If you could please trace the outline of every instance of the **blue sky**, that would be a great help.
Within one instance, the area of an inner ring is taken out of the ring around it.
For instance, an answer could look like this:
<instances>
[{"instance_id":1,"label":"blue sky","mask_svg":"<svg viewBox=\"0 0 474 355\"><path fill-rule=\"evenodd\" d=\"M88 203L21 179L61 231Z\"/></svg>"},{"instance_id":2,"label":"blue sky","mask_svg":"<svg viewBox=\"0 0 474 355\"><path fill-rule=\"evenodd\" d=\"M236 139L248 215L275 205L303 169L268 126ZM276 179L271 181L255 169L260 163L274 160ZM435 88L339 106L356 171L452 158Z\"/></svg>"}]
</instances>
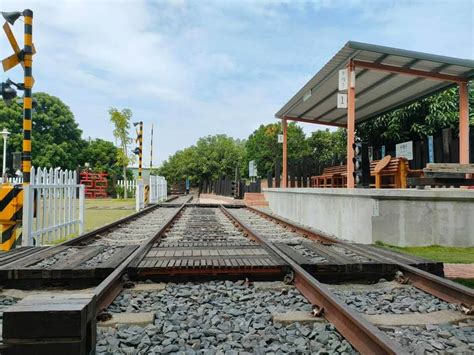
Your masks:
<instances>
[{"instance_id":1,"label":"blue sky","mask_svg":"<svg viewBox=\"0 0 474 355\"><path fill-rule=\"evenodd\" d=\"M144 1L95 0L47 1L0 0L0 10L5 11L21 10L29 6L34 12L34 41L38 52L34 59L35 91L44 91L59 97L70 107L86 137L113 139L107 111L110 106L133 109L135 119L145 122L145 164L149 163L149 127L155 125L154 151L154 166L176 151L192 144L201 136L222 133L238 138L245 138L262 123L275 122L274 114L305 83L349 40L359 41L470 59L474 58L474 0L390 1L232 1L178 1ZM0 40L0 57L6 57L11 51L5 40ZM2 76L21 81L21 71L16 68ZM306 133L321 127L313 125L303 125ZM19 22L15 26L17 37L21 37L21 26Z\"/></svg>"}]
</instances>

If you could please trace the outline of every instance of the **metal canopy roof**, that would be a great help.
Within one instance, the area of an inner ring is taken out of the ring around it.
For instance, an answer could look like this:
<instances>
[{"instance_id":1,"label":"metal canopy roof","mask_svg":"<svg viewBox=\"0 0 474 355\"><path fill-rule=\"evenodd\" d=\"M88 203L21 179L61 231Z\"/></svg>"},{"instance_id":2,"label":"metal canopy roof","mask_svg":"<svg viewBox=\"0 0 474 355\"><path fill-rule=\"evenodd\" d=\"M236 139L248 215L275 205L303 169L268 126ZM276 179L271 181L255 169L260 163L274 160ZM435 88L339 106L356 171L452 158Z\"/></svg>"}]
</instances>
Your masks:
<instances>
[{"instance_id":1,"label":"metal canopy roof","mask_svg":"<svg viewBox=\"0 0 474 355\"><path fill-rule=\"evenodd\" d=\"M355 60L356 78L355 82L356 102L356 122L367 120L452 86L456 82L423 77L422 73L454 76L462 80L468 80L474 77L474 60L454 58L381 46L357 42L349 41L293 98L278 111L276 118L285 118L337 126L347 126L347 109L337 109L338 77L338 71L347 67L350 60ZM362 68L356 64L360 62L377 67L379 65L406 69L422 75L418 76Z\"/></svg>"}]
</instances>

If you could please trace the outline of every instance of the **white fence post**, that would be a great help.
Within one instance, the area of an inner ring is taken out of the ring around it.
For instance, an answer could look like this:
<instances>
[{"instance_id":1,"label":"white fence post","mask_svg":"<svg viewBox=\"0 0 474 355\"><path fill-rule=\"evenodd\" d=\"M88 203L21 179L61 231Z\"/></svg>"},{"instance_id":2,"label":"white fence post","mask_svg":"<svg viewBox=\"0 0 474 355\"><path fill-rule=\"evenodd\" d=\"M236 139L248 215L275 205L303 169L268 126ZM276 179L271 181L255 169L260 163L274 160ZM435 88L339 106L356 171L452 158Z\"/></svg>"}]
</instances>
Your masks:
<instances>
[{"instance_id":1,"label":"white fence post","mask_svg":"<svg viewBox=\"0 0 474 355\"><path fill-rule=\"evenodd\" d=\"M22 246L35 245L41 245L77 235L77 233L82 234L84 227L84 185L77 184L77 173L68 170L32 168L31 175L31 184L24 187L23 224ZM33 215L36 210L36 216Z\"/></svg>"},{"instance_id":2,"label":"white fence post","mask_svg":"<svg viewBox=\"0 0 474 355\"><path fill-rule=\"evenodd\" d=\"M84 215L85 195L85 186L80 184L79 189L79 222L78 226L79 230L79 235L83 234L84 230Z\"/></svg>"},{"instance_id":3,"label":"white fence post","mask_svg":"<svg viewBox=\"0 0 474 355\"><path fill-rule=\"evenodd\" d=\"M136 202L136 210L137 212L144 208L144 185L143 180L139 180L136 185L136 192L135 196Z\"/></svg>"}]
</instances>

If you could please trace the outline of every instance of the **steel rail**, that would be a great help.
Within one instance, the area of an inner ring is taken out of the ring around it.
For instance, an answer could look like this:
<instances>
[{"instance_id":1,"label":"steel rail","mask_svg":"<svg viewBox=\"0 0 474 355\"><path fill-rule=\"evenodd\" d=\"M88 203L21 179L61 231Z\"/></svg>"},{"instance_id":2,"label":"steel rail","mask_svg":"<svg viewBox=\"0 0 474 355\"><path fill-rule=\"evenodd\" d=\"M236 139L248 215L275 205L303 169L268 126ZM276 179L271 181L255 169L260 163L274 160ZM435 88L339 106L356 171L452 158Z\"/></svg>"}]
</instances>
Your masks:
<instances>
[{"instance_id":1,"label":"steel rail","mask_svg":"<svg viewBox=\"0 0 474 355\"><path fill-rule=\"evenodd\" d=\"M172 224L182 211L186 205L184 202L157 232L154 236L150 238L147 242L138 248L131 254L107 277L93 290L97 301L97 313L104 309L113 302L113 301L122 290L124 282L123 276L127 271L128 267L133 263L139 263L156 241L168 228Z\"/></svg>"},{"instance_id":2,"label":"steel rail","mask_svg":"<svg viewBox=\"0 0 474 355\"><path fill-rule=\"evenodd\" d=\"M294 275L294 284L298 289L328 321L332 323L341 334L360 352L364 354L408 354L399 345L343 302L339 300L329 289L318 281L288 256L282 252L264 237L259 234L233 214L230 209L220 206L224 213L250 235L251 235L261 243L270 249L285 261L293 271Z\"/></svg>"},{"instance_id":3,"label":"steel rail","mask_svg":"<svg viewBox=\"0 0 474 355\"><path fill-rule=\"evenodd\" d=\"M474 292L472 289L444 278L432 274L389 257L380 254L357 245L323 235L302 226L298 226L287 220L251 207L246 207L251 211L267 219L273 220L290 228L313 240L331 242L339 244L351 250L365 255L382 262L395 264L399 270L403 275L401 281L412 285L447 302L459 304L466 308L468 313L474 313Z\"/></svg>"}]
</instances>

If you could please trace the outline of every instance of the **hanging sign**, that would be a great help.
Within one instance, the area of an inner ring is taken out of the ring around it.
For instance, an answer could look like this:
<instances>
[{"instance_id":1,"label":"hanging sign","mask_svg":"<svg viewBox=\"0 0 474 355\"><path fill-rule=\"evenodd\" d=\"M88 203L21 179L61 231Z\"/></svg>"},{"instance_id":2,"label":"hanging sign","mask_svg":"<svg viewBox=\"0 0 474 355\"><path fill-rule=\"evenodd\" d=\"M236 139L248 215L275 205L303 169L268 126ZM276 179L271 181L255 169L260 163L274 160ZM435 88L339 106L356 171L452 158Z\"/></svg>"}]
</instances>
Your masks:
<instances>
[{"instance_id":1,"label":"hanging sign","mask_svg":"<svg viewBox=\"0 0 474 355\"><path fill-rule=\"evenodd\" d=\"M429 163L434 163L434 147L433 136L428 136L428 145L429 159Z\"/></svg>"},{"instance_id":2,"label":"hanging sign","mask_svg":"<svg viewBox=\"0 0 474 355\"><path fill-rule=\"evenodd\" d=\"M339 91L343 91L348 89L348 69L341 69L343 70L339 70L339 74L338 89Z\"/></svg>"},{"instance_id":3,"label":"hanging sign","mask_svg":"<svg viewBox=\"0 0 474 355\"><path fill-rule=\"evenodd\" d=\"M277 139L278 143L283 143L283 134L278 134L278 138Z\"/></svg>"},{"instance_id":4,"label":"hanging sign","mask_svg":"<svg viewBox=\"0 0 474 355\"><path fill-rule=\"evenodd\" d=\"M250 162L249 160L249 177L256 177L257 175L257 166L255 160L251 160Z\"/></svg>"},{"instance_id":5,"label":"hanging sign","mask_svg":"<svg viewBox=\"0 0 474 355\"><path fill-rule=\"evenodd\" d=\"M413 160L413 141L410 141L402 143L396 145L396 157L404 157L409 160Z\"/></svg>"},{"instance_id":6,"label":"hanging sign","mask_svg":"<svg viewBox=\"0 0 474 355\"><path fill-rule=\"evenodd\" d=\"M343 94L339 93L337 95L337 108L346 108L348 107L347 100L347 94Z\"/></svg>"}]
</instances>

